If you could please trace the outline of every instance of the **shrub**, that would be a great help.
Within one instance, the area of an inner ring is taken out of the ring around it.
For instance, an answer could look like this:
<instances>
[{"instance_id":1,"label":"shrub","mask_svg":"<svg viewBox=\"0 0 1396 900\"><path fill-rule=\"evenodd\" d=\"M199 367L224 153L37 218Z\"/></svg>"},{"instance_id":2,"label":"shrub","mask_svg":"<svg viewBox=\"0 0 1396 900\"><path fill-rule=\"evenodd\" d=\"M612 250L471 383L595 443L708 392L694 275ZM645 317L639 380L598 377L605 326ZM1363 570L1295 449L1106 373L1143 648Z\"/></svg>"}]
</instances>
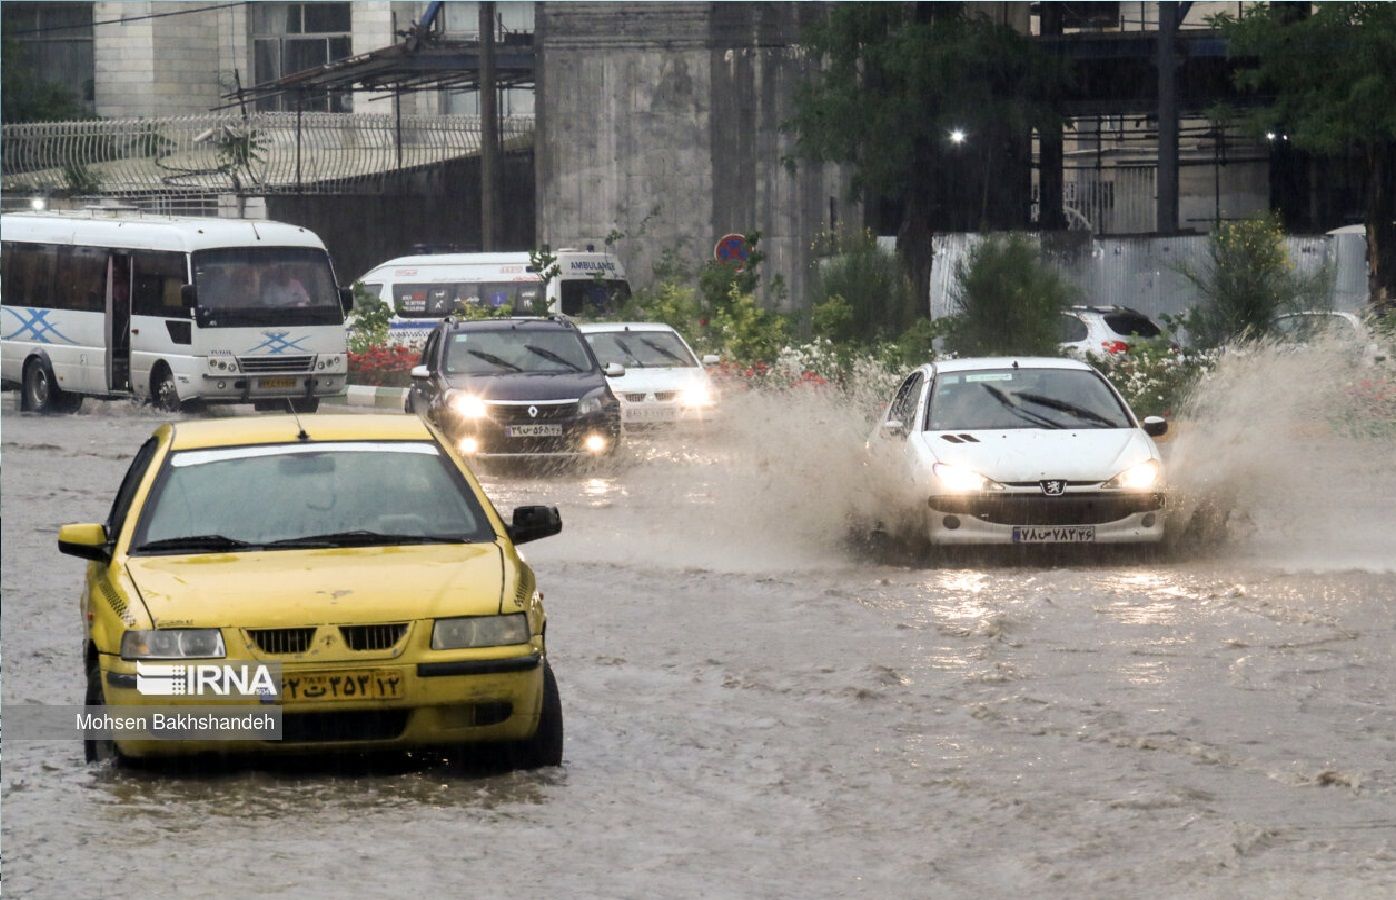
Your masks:
<instances>
[{"instance_id":1,"label":"shrub","mask_svg":"<svg viewBox=\"0 0 1396 900\"><path fill-rule=\"evenodd\" d=\"M1005 355L1058 355L1061 310L1072 301L1074 290L1065 279L1042 262L1035 246L1021 234L988 237L956 265L952 302L956 312L947 326L945 347L957 356Z\"/></svg>"},{"instance_id":2,"label":"shrub","mask_svg":"<svg viewBox=\"0 0 1396 900\"><path fill-rule=\"evenodd\" d=\"M391 307L367 290L361 281L354 284L354 310L348 336L348 348L351 352L363 353L371 348L383 345L387 342L389 335L389 324L392 314Z\"/></svg>"},{"instance_id":3,"label":"shrub","mask_svg":"<svg viewBox=\"0 0 1396 900\"><path fill-rule=\"evenodd\" d=\"M901 333L923 317L911 286L894 254L882 249L870 230L855 235L833 238L827 248L830 256L820 262L815 273L810 325L816 335L838 342L868 345Z\"/></svg>"},{"instance_id":4,"label":"shrub","mask_svg":"<svg viewBox=\"0 0 1396 900\"><path fill-rule=\"evenodd\" d=\"M1275 216L1220 224L1210 237L1207 268L1200 272L1184 266L1178 270L1196 286L1201 299L1182 320L1195 347L1213 348L1237 341L1258 339L1269 333L1277 314L1328 306L1324 275L1305 276L1296 272L1285 246L1283 228Z\"/></svg>"},{"instance_id":5,"label":"shrub","mask_svg":"<svg viewBox=\"0 0 1396 900\"><path fill-rule=\"evenodd\" d=\"M1216 367L1217 353L1209 351L1184 351L1165 337L1133 344L1130 352L1101 357L1093 356L1090 361L1106 375L1140 418L1153 415L1171 417L1183 409L1185 401L1201 379Z\"/></svg>"},{"instance_id":6,"label":"shrub","mask_svg":"<svg viewBox=\"0 0 1396 900\"><path fill-rule=\"evenodd\" d=\"M410 385L410 371L420 361L421 353L416 349L399 345L378 345L360 351L350 350L348 354L348 369L351 383L364 385L405 387Z\"/></svg>"}]
</instances>

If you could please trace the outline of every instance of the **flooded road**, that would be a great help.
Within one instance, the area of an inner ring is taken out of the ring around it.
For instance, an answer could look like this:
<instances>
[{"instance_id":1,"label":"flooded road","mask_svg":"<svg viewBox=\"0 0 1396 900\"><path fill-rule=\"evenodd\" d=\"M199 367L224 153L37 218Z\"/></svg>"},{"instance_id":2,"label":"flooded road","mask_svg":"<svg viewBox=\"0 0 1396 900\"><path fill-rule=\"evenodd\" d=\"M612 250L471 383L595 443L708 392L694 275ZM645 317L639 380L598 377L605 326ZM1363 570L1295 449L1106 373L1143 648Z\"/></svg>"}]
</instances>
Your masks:
<instances>
[{"instance_id":1,"label":"flooded road","mask_svg":"<svg viewBox=\"0 0 1396 900\"><path fill-rule=\"evenodd\" d=\"M1396 560L1375 549L1326 566L1323 554L1291 554L1276 536L1204 559L1069 561L972 559L937 567L869 562L841 548L837 497L848 479L821 454L786 466L713 441L637 443L626 465L560 476L496 472L485 479L496 505L558 504L565 532L526 548L548 602L550 651L567 715L565 766L526 774L484 772L425 759L369 767L341 763L178 776L89 767L78 744L7 742L3 749L3 886L8 896L338 896L753 897L1064 896L1391 897L1396 891ZM56 553L60 523L101 520L132 453L160 419L153 413L89 403L90 412L62 419L20 416L7 398L3 424L3 702L79 703L83 692L78 597L82 563ZM1368 493L1353 501L1392 531L1391 495Z\"/></svg>"}]
</instances>

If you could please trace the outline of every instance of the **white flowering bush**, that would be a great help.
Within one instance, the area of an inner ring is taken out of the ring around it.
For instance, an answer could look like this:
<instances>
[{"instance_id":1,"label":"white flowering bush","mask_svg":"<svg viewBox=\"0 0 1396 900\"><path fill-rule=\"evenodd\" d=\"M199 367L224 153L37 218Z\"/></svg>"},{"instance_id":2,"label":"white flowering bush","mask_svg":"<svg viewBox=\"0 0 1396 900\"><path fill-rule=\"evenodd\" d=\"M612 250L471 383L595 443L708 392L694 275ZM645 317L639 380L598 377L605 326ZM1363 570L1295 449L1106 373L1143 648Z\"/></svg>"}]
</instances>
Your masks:
<instances>
[{"instance_id":1,"label":"white flowering bush","mask_svg":"<svg viewBox=\"0 0 1396 900\"><path fill-rule=\"evenodd\" d=\"M1184 350L1166 340L1134 343L1129 352L1105 357L1093 356L1089 360L1108 377L1139 417L1159 415L1167 417L1176 415L1199 380L1216 368L1219 351Z\"/></svg>"}]
</instances>

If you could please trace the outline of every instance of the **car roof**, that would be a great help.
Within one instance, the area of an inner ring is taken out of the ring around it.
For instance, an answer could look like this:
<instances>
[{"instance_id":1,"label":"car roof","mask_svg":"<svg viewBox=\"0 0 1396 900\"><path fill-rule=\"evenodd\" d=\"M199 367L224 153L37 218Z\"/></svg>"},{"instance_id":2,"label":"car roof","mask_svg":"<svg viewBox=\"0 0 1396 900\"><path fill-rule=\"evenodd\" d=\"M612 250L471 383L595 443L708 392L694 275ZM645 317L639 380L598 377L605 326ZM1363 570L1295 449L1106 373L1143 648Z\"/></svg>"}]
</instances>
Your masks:
<instances>
[{"instance_id":1,"label":"car roof","mask_svg":"<svg viewBox=\"0 0 1396 900\"><path fill-rule=\"evenodd\" d=\"M1125 313L1144 316L1144 314L1131 307L1119 305L1108 305L1079 304L1069 306L1063 309L1063 313L1087 312L1102 314L1114 314Z\"/></svg>"},{"instance_id":2,"label":"car roof","mask_svg":"<svg viewBox=\"0 0 1396 900\"><path fill-rule=\"evenodd\" d=\"M973 371L988 369L1007 369L1016 367L1020 369L1044 369L1093 370L1090 365L1082 361L1064 357L1003 357L978 357L938 360L928 365L936 372L950 372Z\"/></svg>"},{"instance_id":3,"label":"car roof","mask_svg":"<svg viewBox=\"0 0 1396 900\"><path fill-rule=\"evenodd\" d=\"M375 440L418 440L431 439L431 433L417 416L398 414L307 414L300 416L237 416L225 418L177 423L173 425L172 450L183 450L258 444L296 443L302 426L312 442Z\"/></svg>"},{"instance_id":4,"label":"car roof","mask_svg":"<svg viewBox=\"0 0 1396 900\"><path fill-rule=\"evenodd\" d=\"M675 332L674 328L666 324L658 322L589 322L576 324L580 331L587 333L621 332L626 331L658 331Z\"/></svg>"}]
</instances>

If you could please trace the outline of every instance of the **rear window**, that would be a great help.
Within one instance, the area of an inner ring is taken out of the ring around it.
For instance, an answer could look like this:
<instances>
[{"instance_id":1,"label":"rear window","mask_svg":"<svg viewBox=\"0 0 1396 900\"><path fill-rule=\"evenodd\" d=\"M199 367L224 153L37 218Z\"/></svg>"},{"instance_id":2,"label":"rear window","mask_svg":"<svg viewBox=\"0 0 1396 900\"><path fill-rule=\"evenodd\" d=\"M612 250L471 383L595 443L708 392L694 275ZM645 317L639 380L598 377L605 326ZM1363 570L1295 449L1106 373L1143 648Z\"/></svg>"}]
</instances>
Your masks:
<instances>
[{"instance_id":1,"label":"rear window","mask_svg":"<svg viewBox=\"0 0 1396 900\"><path fill-rule=\"evenodd\" d=\"M1160 329L1147 317L1138 313L1113 313L1104 315L1104 321L1111 330L1117 334L1124 336L1137 335L1143 338L1152 338L1161 335Z\"/></svg>"}]
</instances>

